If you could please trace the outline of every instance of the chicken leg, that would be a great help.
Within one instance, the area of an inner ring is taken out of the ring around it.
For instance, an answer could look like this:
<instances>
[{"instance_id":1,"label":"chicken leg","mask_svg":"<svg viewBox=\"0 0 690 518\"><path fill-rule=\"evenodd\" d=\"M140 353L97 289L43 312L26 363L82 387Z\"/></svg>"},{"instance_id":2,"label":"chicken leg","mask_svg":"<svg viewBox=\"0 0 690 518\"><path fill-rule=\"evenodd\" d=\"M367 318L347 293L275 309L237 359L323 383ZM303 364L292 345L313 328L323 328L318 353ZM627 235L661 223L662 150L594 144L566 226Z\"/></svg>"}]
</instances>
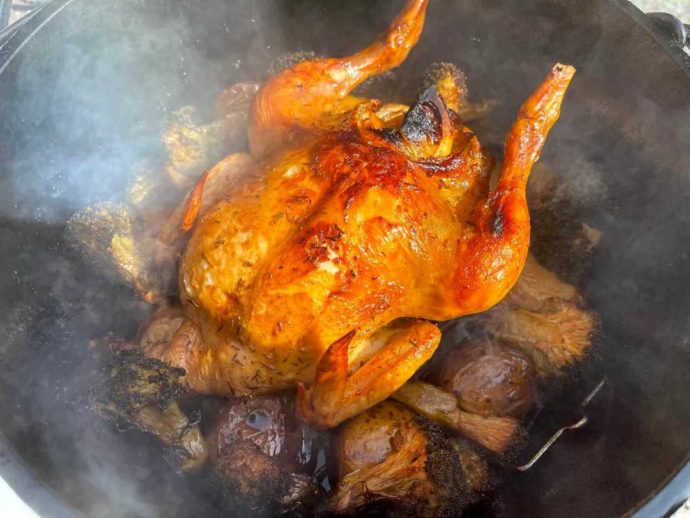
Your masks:
<instances>
[{"instance_id":1,"label":"chicken leg","mask_svg":"<svg viewBox=\"0 0 690 518\"><path fill-rule=\"evenodd\" d=\"M369 77L381 74L402 64L412 47L417 43L423 28L428 0L408 0L400 14L394 19L386 33L368 47L348 57L313 60L300 63L271 78L261 88L252 102L250 115L249 138L251 152L257 158L264 156L276 147L289 141L297 134L336 129L342 121L357 105L369 101L349 96L351 92Z\"/></svg>"},{"instance_id":2,"label":"chicken leg","mask_svg":"<svg viewBox=\"0 0 690 518\"><path fill-rule=\"evenodd\" d=\"M498 183L494 191L476 209L473 223L464 234L458 237L458 244L453 260L457 266L453 280L445 291L447 299L441 310L435 310L424 317L436 320L446 320L487 310L502 300L515 283L523 268L528 254L530 234L530 222L526 196L526 185L532 167L539 157L549 131L559 117L561 104L566 90L575 72L572 66L556 64L542 83L523 105L506 141L504 161Z\"/></svg>"},{"instance_id":3,"label":"chicken leg","mask_svg":"<svg viewBox=\"0 0 690 518\"><path fill-rule=\"evenodd\" d=\"M329 428L384 400L393 392L402 386L431 356L440 342L440 332L436 326L424 321L417 320L394 326L382 347L365 363L352 374L348 376L349 347L356 333L352 332L332 344L319 361L313 385L307 390L303 384L298 385L297 407L301 418L318 428Z\"/></svg>"}]
</instances>

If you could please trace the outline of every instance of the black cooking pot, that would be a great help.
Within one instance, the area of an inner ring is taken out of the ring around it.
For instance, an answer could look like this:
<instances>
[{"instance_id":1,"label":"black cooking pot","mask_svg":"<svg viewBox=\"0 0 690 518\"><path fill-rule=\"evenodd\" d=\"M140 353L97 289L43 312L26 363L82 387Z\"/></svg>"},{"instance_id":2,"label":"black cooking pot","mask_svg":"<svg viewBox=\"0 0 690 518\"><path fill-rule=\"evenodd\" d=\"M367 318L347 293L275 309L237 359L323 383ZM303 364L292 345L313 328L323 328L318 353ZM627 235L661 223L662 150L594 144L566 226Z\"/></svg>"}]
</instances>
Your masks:
<instances>
[{"instance_id":1,"label":"black cooking pot","mask_svg":"<svg viewBox=\"0 0 690 518\"><path fill-rule=\"evenodd\" d=\"M135 433L122 434L97 420L84 406L91 365L85 352L88 340L111 331L130 336L149 310L126 287L86 264L64 245L64 223L71 214L93 202L123 199L133 171L154 167L165 158L159 139L168 113L186 104L208 107L221 88L240 80L260 77L270 60L286 50L311 49L324 54L339 55L361 47L386 26L400 5L389 0L336 2L267 0L145 1L66 0L50 3L0 39L0 458L2 476L43 516L214 516L223 514L189 479L175 476L150 438ZM484 142L500 145L520 103L556 61L572 63L579 69L542 159L557 174L560 192L584 205L583 220L603 233L583 289L602 320L595 351L608 383L589 410L590 424L563 437L529 472L513 475L482 512L502 516L612 516L631 512L659 494L640 514L662 515L690 491L688 470L678 475L690 452L690 141L690 58L655 32L655 23L623 0L436 0L431 3L423 39L398 74L390 95L410 99L425 68L431 61L452 61L463 67L475 96L499 99L501 107L475 127Z\"/></svg>"}]
</instances>

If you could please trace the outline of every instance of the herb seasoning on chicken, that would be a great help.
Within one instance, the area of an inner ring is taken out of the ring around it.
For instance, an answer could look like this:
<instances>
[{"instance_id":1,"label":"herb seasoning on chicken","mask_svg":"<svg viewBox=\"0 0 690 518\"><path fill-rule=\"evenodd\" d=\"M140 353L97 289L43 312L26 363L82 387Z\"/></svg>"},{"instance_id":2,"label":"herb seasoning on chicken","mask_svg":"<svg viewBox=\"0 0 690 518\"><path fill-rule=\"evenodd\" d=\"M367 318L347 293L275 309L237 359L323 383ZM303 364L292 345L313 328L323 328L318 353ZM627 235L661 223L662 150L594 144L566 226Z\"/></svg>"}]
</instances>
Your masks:
<instances>
[{"instance_id":1,"label":"herb seasoning on chicken","mask_svg":"<svg viewBox=\"0 0 690 518\"><path fill-rule=\"evenodd\" d=\"M427 0L410 0L385 34L369 47L347 58L303 61L265 81L252 101L249 120L249 154L233 155L204 174L183 207L172 217L180 232L192 231L183 253L179 272L180 295L186 320L167 345L146 352L186 371L185 380L194 392L219 395L261 395L296 386L300 416L320 429L331 427L385 399L403 385L432 355L440 340L439 329L427 320L445 320L483 311L498 303L515 283L526 260L530 227L525 195L527 178L559 113L561 101L575 69L557 64L523 107L507 139L505 158L497 188L489 191L490 158L453 108L461 112L464 85L448 66L411 108L350 96L350 92L369 77L400 65L421 35ZM225 167L230 161L243 167Z\"/></svg>"},{"instance_id":2,"label":"herb seasoning on chicken","mask_svg":"<svg viewBox=\"0 0 690 518\"><path fill-rule=\"evenodd\" d=\"M191 191L171 213L135 226L129 211L110 208L96 225L83 215L73 218L71 237L86 254L116 267L146 301L160 305L139 330L138 352L115 352L93 404L99 411L125 419L183 453L184 470L208 464L212 478L246 499L249 509L271 500L290 510L350 513L379 500L418 516L457 512L490 485L486 454L504 454L522 431L520 419L531 410L535 395L535 378L548 376L584 356L594 320L579 307L579 293L529 258L530 222L526 198L527 180L558 114L575 68L557 63L522 107L508 137L496 187L489 183L495 163L465 123L497 107L494 102L469 103L464 73L450 63L432 64L416 103L411 106L351 95L358 86L401 65L422 35L428 0L409 0L387 31L368 47L346 58L321 58L312 53L295 53L275 64L272 75L262 84L247 81L223 91L216 105L217 120L205 125L195 119L195 108L183 108L163 138L171 156L165 168L168 185ZM477 342L459 347L432 377L411 379L436 351L442 335L435 323L488 311L479 321L487 340L496 337L500 343ZM330 488L321 458L321 476L299 464L294 415L303 421L296 427L311 434L341 425L332 435L339 469L337 484L324 504L315 500ZM196 395L228 397L211 427L189 420L175 401L183 389ZM219 152L236 150L246 135L247 151L231 154L194 179ZM168 289L176 271L178 291ZM563 322L573 323L559 335L557 328Z\"/></svg>"}]
</instances>

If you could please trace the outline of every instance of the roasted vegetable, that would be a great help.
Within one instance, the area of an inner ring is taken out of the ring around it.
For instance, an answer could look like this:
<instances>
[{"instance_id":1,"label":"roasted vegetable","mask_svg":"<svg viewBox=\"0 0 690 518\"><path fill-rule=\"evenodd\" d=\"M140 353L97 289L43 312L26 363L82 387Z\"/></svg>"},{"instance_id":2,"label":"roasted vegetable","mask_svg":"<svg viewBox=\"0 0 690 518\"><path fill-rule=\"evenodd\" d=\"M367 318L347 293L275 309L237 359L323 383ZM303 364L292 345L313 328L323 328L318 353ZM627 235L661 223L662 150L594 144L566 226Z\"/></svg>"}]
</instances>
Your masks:
<instances>
[{"instance_id":1,"label":"roasted vegetable","mask_svg":"<svg viewBox=\"0 0 690 518\"><path fill-rule=\"evenodd\" d=\"M576 288L562 281L552 272L542 266L530 255L521 276L513 289L504 300L493 309L482 316L481 333L488 333L499 342L510 343L517 347L531 359L538 376L544 377L563 373L565 367L583 359L591 344L591 338L596 326L596 316L581 307L582 300Z\"/></svg>"},{"instance_id":2,"label":"roasted vegetable","mask_svg":"<svg viewBox=\"0 0 690 518\"><path fill-rule=\"evenodd\" d=\"M582 359L591 345L591 336L595 328L595 317L590 313L569 302L554 302L549 311L538 312L519 307L510 309L500 308L493 310L486 320L486 330L498 339L516 345L529 356L541 377L562 374L565 367Z\"/></svg>"},{"instance_id":3,"label":"roasted vegetable","mask_svg":"<svg viewBox=\"0 0 690 518\"><path fill-rule=\"evenodd\" d=\"M92 409L109 418L123 419L145 432L153 434L168 447L167 458L174 462L174 467L182 471L189 471L199 468L205 461L208 454L207 444L199 429L197 422L191 420L183 413L178 405L177 400L182 394L183 388L178 380L184 374L183 370L171 367L157 360L143 357L139 352L133 349L123 349L120 342L116 351L103 351L100 381L91 393L91 405Z\"/></svg>"},{"instance_id":4,"label":"roasted vegetable","mask_svg":"<svg viewBox=\"0 0 690 518\"><path fill-rule=\"evenodd\" d=\"M222 119L205 124L200 121L195 108L191 106L186 106L173 113L167 129L163 136L162 140L168 151L168 161L165 167L166 172L174 184L185 189L192 185L202 171L211 165L223 155L223 144L226 138L226 128ZM223 104L229 104L227 100Z\"/></svg>"},{"instance_id":5,"label":"roasted vegetable","mask_svg":"<svg viewBox=\"0 0 690 518\"><path fill-rule=\"evenodd\" d=\"M271 497L281 490L285 482L284 478L295 466L284 466L280 463L289 463L285 449L286 436L285 417L280 400L275 397L231 401L222 409L217 419L217 423L209 437L214 468L221 476L234 483L242 494L253 497Z\"/></svg>"},{"instance_id":6,"label":"roasted vegetable","mask_svg":"<svg viewBox=\"0 0 690 518\"><path fill-rule=\"evenodd\" d=\"M304 511L314 506L316 498L320 493L318 488L307 474L299 472L305 469L310 460L299 454L311 448L310 432L295 420L293 405L284 395L256 398L230 400L222 409L209 436L211 456L211 466L221 480L225 481L245 502L249 507L270 500L286 509L299 507Z\"/></svg>"},{"instance_id":7,"label":"roasted vegetable","mask_svg":"<svg viewBox=\"0 0 690 518\"><path fill-rule=\"evenodd\" d=\"M497 106L497 102L492 100L484 100L477 102L470 102L468 98L468 92L465 75L460 68L451 63L439 62L432 64L427 70L424 76L422 90L434 85L447 107L457 113L464 122L468 122L486 116Z\"/></svg>"},{"instance_id":8,"label":"roasted vegetable","mask_svg":"<svg viewBox=\"0 0 690 518\"><path fill-rule=\"evenodd\" d=\"M328 502L327 511L342 514L352 513L372 503L384 503L399 511L412 516L442 516L450 513L458 515L463 506L475 499L488 484L488 468L483 458L461 439L448 437L437 427L395 402L385 401L344 424L339 431L336 444L341 479Z\"/></svg>"},{"instance_id":9,"label":"roasted vegetable","mask_svg":"<svg viewBox=\"0 0 690 518\"><path fill-rule=\"evenodd\" d=\"M520 430L518 422L514 419L509 417L486 416L469 412L461 408L459 400L455 395L432 384L420 381L410 381L393 394L392 398L402 403L421 415L445 427L460 433L493 452L500 453L505 452L518 437Z\"/></svg>"},{"instance_id":10,"label":"roasted vegetable","mask_svg":"<svg viewBox=\"0 0 690 518\"><path fill-rule=\"evenodd\" d=\"M105 202L88 207L74 214L66 224L65 237L70 246L83 255L86 260L102 271L116 271L127 284L131 285L141 299L149 303L160 302L170 293L170 285L175 276L173 263L167 268L155 267L152 260L157 241L145 232L137 228L131 211L122 205Z\"/></svg>"},{"instance_id":11,"label":"roasted vegetable","mask_svg":"<svg viewBox=\"0 0 690 518\"><path fill-rule=\"evenodd\" d=\"M532 408L535 398L535 384L536 374L531 361L526 354L517 349L498 342L485 341L463 343L455 350L445 357L443 361L432 375L426 379L437 386L454 394L458 401L459 407L469 412L487 417L491 416L521 418Z\"/></svg>"},{"instance_id":12,"label":"roasted vegetable","mask_svg":"<svg viewBox=\"0 0 690 518\"><path fill-rule=\"evenodd\" d=\"M562 303L580 304L582 299L576 287L560 280L556 275L539 264L531 253L528 257L522 272L516 284L499 306L517 308L540 312L548 311Z\"/></svg>"}]
</instances>

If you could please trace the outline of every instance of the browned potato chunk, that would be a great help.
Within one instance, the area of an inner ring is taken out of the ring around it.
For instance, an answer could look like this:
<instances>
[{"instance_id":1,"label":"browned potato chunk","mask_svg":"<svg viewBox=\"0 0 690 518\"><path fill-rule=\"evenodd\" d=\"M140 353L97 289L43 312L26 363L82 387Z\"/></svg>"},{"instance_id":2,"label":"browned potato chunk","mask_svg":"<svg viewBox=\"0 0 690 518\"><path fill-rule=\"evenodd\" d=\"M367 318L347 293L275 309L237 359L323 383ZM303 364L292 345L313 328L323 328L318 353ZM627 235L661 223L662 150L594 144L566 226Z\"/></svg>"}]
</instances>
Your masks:
<instances>
[{"instance_id":1,"label":"browned potato chunk","mask_svg":"<svg viewBox=\"0 0 690 518\"><path fill-rule=\"evenodd\" d=\"M454 394L458 399L459 404L464 410L485 416L522 417L532 408L535 396L535 389L533 381L535 374L531 361L526 355L518 350L499 343L485 342L464 344L449 354L431 378L432 382Z\"/></svg>"}]
</instances>

